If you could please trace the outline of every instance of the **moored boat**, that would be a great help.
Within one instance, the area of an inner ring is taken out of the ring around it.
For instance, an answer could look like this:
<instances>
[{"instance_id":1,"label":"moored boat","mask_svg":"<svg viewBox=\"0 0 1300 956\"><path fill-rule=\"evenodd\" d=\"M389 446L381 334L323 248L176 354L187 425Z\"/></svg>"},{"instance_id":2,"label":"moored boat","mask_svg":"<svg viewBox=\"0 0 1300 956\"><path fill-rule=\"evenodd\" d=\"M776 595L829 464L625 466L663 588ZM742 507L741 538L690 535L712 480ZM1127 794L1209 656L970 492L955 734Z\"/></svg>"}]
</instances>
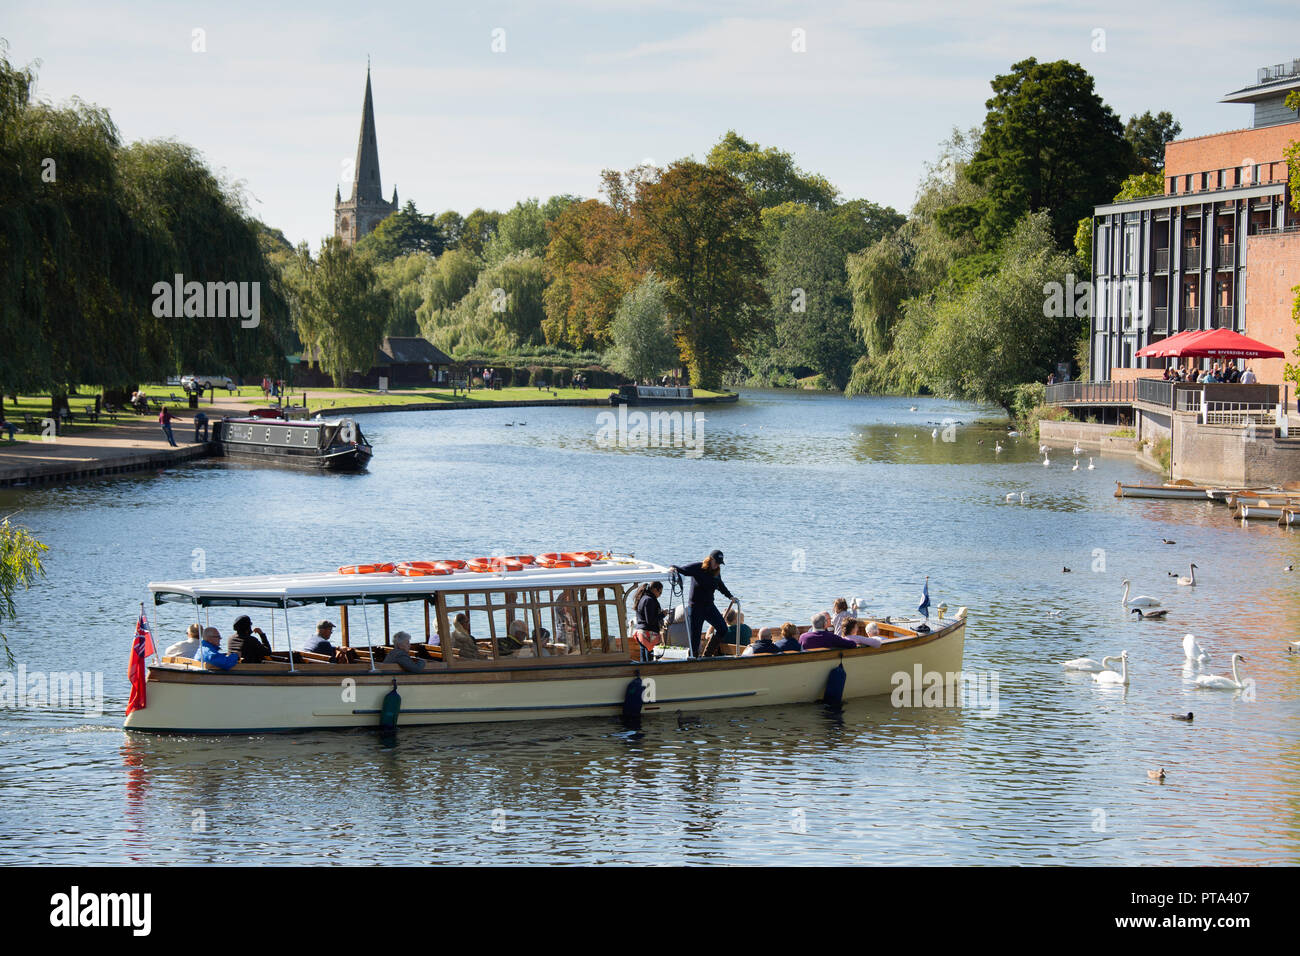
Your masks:
<instances>
[{"instance_id":1,"label":"moored boat","mask_svg":"<svg viewBox=\"0 0 1300 956\"><path fill-rule=\"evenodd\" d=\"M185 658L163 657L147 668L147 706L126 716L127 730L187 733L225 733L376 726L388 692L400 692L402 725L504 721L626 714L629 699L639 699L638 711L646 714L820 701L833 672L843 665L843 699L893 693L898 674L937 675L944 684L961 679L966 613L926 628L879 621L882 646L739 656L743 648L724 643L722 657L642 661L628 622L629 599L638 584L671 581L670 568L633 558L588 551L537 556L361 565L332 572L150 583L155 605L188 605L200 619L214 608L257 608L283 627L271 629L272 659L222 670ZM359 663L345 664L291 649L290 611L303 608L339 610L343 643L359 655ZM424 621L424 641L410 645L425 670L411 674L390 661L390 608ZM363 647L349 640L357 631L367 639Z\"/></svg>"},{"instance_id":2,"label":"moored boat","mask_svg":"<svg viewBox=\"0 0 1300 956\"><path fill-rule=\"evenodd\" d=\"M248 417L244 418L224 418L215 423L212 440L224 456L307 468L346 471L363 469L374 453L356 422L351 418L295 420L280 418Z\"/></svg>"},{"instance_id":3,"label":"moored boat","mask_svg":"<svg viewBox=\"0 0 1300 956\"><path fill-rule=\"evenodd\" d=\"M1114 497L1127 497L1206 500L1212 497L1209 493L1213 489L1207 486L1194 485L1189 482L1179 482L1163 483L1158 485L1141 483L1127 484L1118 481Z\"/></svg>"},{"instance_id":4,"label":"moored boat","mask_svg":"<svg viewBox=\"0 0 1300 956\"><path fill-rule=\"evenodd\" d=\"M630 384L620 386L616 392L610 393L610 405L626 404L631 405L683 405L695 402L694 390L688 386L650 386Z\"/></svg>"}]
</instances>

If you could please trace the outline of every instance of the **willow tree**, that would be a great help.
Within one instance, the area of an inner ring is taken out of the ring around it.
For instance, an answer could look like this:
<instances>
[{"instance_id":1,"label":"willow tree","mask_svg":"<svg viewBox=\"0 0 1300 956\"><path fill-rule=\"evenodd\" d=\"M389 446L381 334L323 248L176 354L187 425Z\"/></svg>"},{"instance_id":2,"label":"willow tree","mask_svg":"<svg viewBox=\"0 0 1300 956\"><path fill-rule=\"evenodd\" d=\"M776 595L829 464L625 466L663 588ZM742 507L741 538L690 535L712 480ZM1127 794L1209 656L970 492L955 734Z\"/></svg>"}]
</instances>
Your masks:
<instances>
[{"instance_id":1,"label":"willow tree","mask_svg":"<svg viewBox=\"0 0 1300 956\"><path fill-rule=\"evenodd\" d=\"M0 523L0 623L9 620L16 620L17 612L14 596L18 590L30 588L37 578L45 575L41 557L49 548L33 537L26 528L12 526L7 515ZM12 666L13 658L8 646L7 636L0 630L0 644L4 649L7 666Z\"/></svg>"},{"instance_id":2,"label":"willow tree","mask_svg":"<svg viewBox=\"0 0 1300 956\"><path fill-rule=\"evenodd\" d=\"M322 369L332 377L336 386L342 386L348 374L355 371L364 373L372 367L391 307L388 293L379 285L371 262L335 237L324 239L318 258L312 261L305 247L300 247L300 273L302 277L297 314L298 332L305 349L316 354Z\"/></svg>"}]
</instances>

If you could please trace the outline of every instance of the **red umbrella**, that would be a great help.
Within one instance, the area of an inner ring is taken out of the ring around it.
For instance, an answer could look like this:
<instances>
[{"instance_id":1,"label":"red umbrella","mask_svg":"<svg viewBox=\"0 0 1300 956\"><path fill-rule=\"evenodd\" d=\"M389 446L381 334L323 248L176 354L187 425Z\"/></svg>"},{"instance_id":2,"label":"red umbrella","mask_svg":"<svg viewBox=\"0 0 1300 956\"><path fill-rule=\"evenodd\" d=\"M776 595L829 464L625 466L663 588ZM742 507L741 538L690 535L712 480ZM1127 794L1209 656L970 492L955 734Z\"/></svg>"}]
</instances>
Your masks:
<instances>
[{"instance_id":1,"label":"red umbrella","mask_svg":"<svg viewBox=\"0 0 1300 956\"><path fill-rule=\"evenodd\" d=\"M1265 359L1270 358L1284 358L1285 352L1231 330L1221 328L1208 330L1189 330L1148 345L1137 351L1139 357L1221 358Z\"/></svg>"}]
</instances>

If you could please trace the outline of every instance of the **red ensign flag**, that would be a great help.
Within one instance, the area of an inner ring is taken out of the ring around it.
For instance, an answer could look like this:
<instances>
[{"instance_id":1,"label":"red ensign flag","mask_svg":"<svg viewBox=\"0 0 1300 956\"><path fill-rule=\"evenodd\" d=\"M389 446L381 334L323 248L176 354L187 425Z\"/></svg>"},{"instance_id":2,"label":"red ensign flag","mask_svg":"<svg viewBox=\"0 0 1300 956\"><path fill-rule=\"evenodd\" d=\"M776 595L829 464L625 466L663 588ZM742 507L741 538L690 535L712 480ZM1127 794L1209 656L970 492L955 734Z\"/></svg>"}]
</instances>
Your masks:
<instances>
[{"instance_id":1,"label":"red ensign flag","mask_svg":"<svg viewBox=\"0 0 1300 956\"><path fill-rule=\"evenodd\" d=\"M142 612L137 624L128 669L131 691L125 712L128 717L134 710L146 708L146 677L145 658L156 653L145 616Z\"/></svg>"}]
</instances>

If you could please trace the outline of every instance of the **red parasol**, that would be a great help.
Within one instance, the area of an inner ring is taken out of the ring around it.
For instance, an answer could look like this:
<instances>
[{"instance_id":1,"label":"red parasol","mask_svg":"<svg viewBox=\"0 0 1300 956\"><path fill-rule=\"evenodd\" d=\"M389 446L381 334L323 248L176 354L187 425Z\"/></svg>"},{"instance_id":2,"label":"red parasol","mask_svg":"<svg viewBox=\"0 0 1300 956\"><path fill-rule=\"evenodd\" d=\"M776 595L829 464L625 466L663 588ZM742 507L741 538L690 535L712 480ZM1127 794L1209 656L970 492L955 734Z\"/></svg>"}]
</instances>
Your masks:
<instances>
[{"instance_id":1,"label":"red parasol","mask_svg":"<svg viewBox=\"0 0 1300 956\"><path fill-rule=\"evenodd\" d=\"M1207 330L1188 330L1150 344L1138 350L1136 354L1140 357L1157 358L1177 357L1182 358L1234 358L1251 359L1284 358L1285 352L1231 330L1222 328Z\"/></svg>"}]
</instances>

